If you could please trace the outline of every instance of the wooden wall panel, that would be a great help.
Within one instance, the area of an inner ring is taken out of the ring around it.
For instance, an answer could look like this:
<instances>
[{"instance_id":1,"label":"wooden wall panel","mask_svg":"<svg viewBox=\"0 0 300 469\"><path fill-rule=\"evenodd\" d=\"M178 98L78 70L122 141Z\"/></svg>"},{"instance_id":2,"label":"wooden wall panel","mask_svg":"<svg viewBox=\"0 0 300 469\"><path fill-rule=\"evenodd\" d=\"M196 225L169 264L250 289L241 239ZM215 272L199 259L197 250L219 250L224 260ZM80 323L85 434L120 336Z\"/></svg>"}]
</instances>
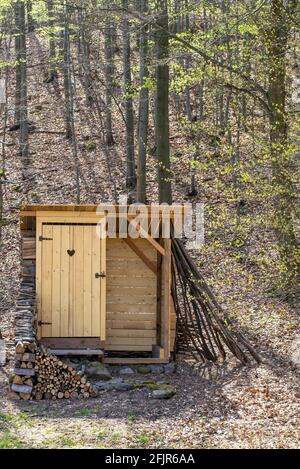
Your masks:
<instances>
[{"instance_id":1,"label":"wooden wall panel","mask_svg":"<svg viewBox=\"0 0 300 469\"><path fill-rule=\"evenodd\" d=\"M105 279L94 276L104 268L105 252L105 239L99 239L94 226L80 224L76 225L42 224L39 229L45 240L36 242L39 249L38 263L40 274L40 279L37 283L38 296L40 300L38 304L39 316L43 323L41 332L41 337L98 337L104 340L106 316L105 311ZM73 255L69 255L68 250L74 250Z\"/></svg>"},{"instance_id":2,"label":"wooden wall panel","mask_svg":"<svg viewBox=\"0 0 300 469\"><path fill-rule=\"evenodd\" d=\"M52 257L52 242L46 242L41 250L41 277L40 281L41 289L40 295L43 301L43 322L47 322L52 323ZM41 330L42 336L48 337L52 335L52 328L51 324L47 324L42 326ZM53 238L53 227L50 225L46 225L43 230L43 236L49 238ZM42 279L45 281L42 284Z\"/></svg>"},{"instance_id":3,"label":"wooden wall panel","mask_svg":"<svg viewBox=\"0 0 300 469\"><path fill-rule=\"evenodd\" d=\"M157 343L156 337L157 327L157 279L155 275L122 239L107 239L106 260L106 289L107 293L106 300L106 349L118 351L152 351L152 345ZM97 257L97 244L93 238L92 252L90 254L87 241L89 234L83 234L84 254L83 268L85 273L84 290L88 288L87 281L89 277L89 255L91 254L92 259ZM157 251L146 239L139 239L134 241L143 252L152 262L157 263ZM100 317L95 310L92 314L92 335L100 326ZM176 319L175 312L171 310L171 351L173 348ZM100 282L92 281L92 297L100 297ZM74 296L72 292L75 288L75 283L65 284L63 288L71 290L70 297ZM36 256L32 254L35 249L32 239L30 241L31 259ZM87 308L87 296L85 292L82 303L82 308ZM62 320L61 327L61 337L65 335L66 326ZM89 329L89 322L85 322L83 325L86 335ZM97 265L92 264L92 272L100 270ZM44 260L47 270L53 268ZM69 320L69 336L73 327ZM25 237L23 243L23 250L27 242ZM68 268L62 264L61 269ZM94 237L94 229L91 236ZM49 238L53 234L49 232ZM44 326L46 332L48 326ZM46 335L43 329L43 337ZM66 303L63 307L68 308ZM49 224L49 229L53 229Z\"/></svg>"},{"instance_id":4,"label":"wooden wall panel","mask_svg":"<svg viewBox=\"0 0 300 469\"><path fill-rule=\"evenodd\" d=\"M151 271L131 248L121 239L107 239L107 328L106 349L118 351L152 351L152 344L156 344L156 303L157 299L156 284L156 275ZM157 256L155 248L145 239L138 239L134 241L138 247L151 261L156 263Z\"/></svg>"}]
</instances>

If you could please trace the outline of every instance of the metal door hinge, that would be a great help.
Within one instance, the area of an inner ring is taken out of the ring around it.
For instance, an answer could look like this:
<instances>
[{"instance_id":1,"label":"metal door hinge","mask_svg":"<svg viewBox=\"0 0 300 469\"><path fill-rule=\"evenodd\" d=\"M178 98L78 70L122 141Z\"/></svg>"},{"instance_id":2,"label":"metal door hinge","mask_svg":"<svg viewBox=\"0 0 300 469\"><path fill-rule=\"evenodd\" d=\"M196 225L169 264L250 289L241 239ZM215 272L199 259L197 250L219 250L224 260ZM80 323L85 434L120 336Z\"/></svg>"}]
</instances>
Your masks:
<instances>
[{"instance_id":1,"label":"metal door hinge","mask_svg":"<svg viewBox=\"0 0 300 469\"><path fill-rule=\"evenodd\" d=\"M49 240L53 240L53 238L49 238L41 236L39 236L39 241Z\"/></svg>"},{"instance_id":2,"label":"metal door hinge","mask_svg":"<svg viewBox=\"0 0 300 469\"><path fill-rule=\"evenodd\" d=\"M52 325L52 323L48 322L44 322L40 320L38 322L38 326L48 325Z\"/></svg>"},{"instance_id":3,"label":"metal door hinge","mask_svg":"<svg viewBox=\"0 0 300 469\"><path fill-rule=\"evenodd\" d=\"M104 272L99 272L101 273L97 273L95 274L95 278L105 278L106 277L106 273Z\"/></svg>"}]
</instances>

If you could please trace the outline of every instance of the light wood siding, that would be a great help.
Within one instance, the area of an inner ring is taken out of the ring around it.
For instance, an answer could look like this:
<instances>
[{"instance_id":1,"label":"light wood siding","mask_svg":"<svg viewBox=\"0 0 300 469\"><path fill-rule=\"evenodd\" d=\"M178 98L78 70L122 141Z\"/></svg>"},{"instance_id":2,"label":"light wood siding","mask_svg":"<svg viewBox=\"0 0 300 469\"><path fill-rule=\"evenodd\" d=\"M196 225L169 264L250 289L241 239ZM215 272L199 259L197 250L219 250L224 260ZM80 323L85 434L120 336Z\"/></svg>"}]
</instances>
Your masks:
<instances>
[{"instance_id":1,"label":"light wood siding","mask_svg":"<svg viewBox=\"0 0 300 469\"><path fill-rule=\"evenodd\" d=\"M170 352L173 352L174 350L176 334L176 324L177 320L175 307L173 298L171 293L170 304ZM163 305L164 301L164 291L165 293L164 285L162 285L161 296L161 302Z\"/></svg>"},{"instance_id":2,"label":"light wood siding","mask_svg":"<svg viewBox=\"0 0 300 469\"><path fill-rule=\"evenodd\" d=\"M36 234L48 239L38 242L37 258L38 272L37 285L39 301L39 316L43 324L41 328L41 337L98 337L103 341L105 337L105 278L95 278L96 273L104 270L105 254L105 239L100 239L96 234L95 225L53 225L41 224L41 233ZM73 255L68 254L67 250L74 251Z\"/></svg>"},{"instance_id":3,"label":"light wood siding","mask_svg":"<svg viewBox=\"0 0 300 469\"><path fill-rule=\"evenodd\" d=\"M107 328L106 349L120 351L152 351L152 344L156 344L156 307L157 297L156 276L127 244L121 239L107 239ZM132 240L138 247L150 260L156 264L157 255L154 247L145 239Z\"/></svg>"},{"instance_id":4,"label":"light wood siding","mask_svg":"<svg viewBox=\"0 0 300 469\"><path fill-rule=\"evenodd\" d=\"M101 255L102 265L100 271L106 271L107 275L106 282L107 289L106 306L107 313L106 317L106 346L107 350L125 351L129 350L144 351L151 351L152 345L156 343L157 315L156 309L157 295L156 276L130 248L122 239L106 239L106 247L107 264L105 270L105 251L102 244L102 251ZM61 336L71 337L73 325L71 319L65 314L69 309L69 296L63 294L61 306ZM91 331L98 330L104 323L100 324L100 315L96 314L97 305L93 299L100 295L100 282L93 282L91 299L94 310L91 317L92 323ZM24 234L23 241L23 258L29 259L36 259L36 241L29 232ZM93 266L92 272L97 271L97 252L98 246L94 238L92 242L93 248L92 252L87 246L86 251L87 258L84 262L84 268L87 276L84 281L86 290L89 276L89 258L91 253ZM45 274L51 277L52 263L51 246L45 241L43 248L43 254L42 261ZM146 240L133 240L156 265L157 259L156 250ZM176 315L173 303L171 300L171 321L170 348L172 352L174 347L176 323ZM62 284L62 291L70 290L70 296L72 300L74 284L65 275ZM43 303L47 305L46 310L50 312L51 296L51 286L43 291ZM68 267L71 273L72 266L67 267L70 257L63 257L61 268L64 272ZM44 237L52 237L52 225L45 225ZM43 336L51 336L51 326L43 326ZM62 241L62 249L66 249L68 236L67 232ZM88 245L89 234L86 232L84 246ZM88 329L89 317L85 324L85 334ZM90 299L86 299L84 303L86 308ZM51 321L51 317L45 316L46 320ZM93 229L92 238L96 236ZM49 277L48 284L52 281ZM105 283L105 278L100 281ZM87 292L83 295L87 298Z\"/></svg>"}]
</instances>

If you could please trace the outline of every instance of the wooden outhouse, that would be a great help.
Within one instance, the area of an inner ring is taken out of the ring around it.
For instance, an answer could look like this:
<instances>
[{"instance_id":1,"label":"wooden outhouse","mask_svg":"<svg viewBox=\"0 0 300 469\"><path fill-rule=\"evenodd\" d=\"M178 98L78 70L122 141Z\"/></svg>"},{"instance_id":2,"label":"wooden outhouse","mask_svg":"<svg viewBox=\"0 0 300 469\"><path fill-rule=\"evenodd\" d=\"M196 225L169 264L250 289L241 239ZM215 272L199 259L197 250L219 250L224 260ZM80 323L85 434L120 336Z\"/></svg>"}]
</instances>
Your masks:
<instances>
[{"instance_id":1,"label":"wooden outhouse","mask_svg":"<svg viewBox=\"0 0 300 469\"><path fill-rule=\"evenodd\" d=\"M137 217L124 206L101 207L94 205L29 205L21 210L22 259L26 262L31 261L36 270L36 333L38 341L55 353L66 353L90 354L103 352L104 360L109 363L153 363L168 362L174 347L176 318L171 292L171 240L161 236L161 226L164 214L159 212L157 236L150 236L151 207L147 207L147 229L138 224L133 237L124 236L124 228ZM109 222L115 217L115 236L105 236Z\"/></svg>"}]
</instances>

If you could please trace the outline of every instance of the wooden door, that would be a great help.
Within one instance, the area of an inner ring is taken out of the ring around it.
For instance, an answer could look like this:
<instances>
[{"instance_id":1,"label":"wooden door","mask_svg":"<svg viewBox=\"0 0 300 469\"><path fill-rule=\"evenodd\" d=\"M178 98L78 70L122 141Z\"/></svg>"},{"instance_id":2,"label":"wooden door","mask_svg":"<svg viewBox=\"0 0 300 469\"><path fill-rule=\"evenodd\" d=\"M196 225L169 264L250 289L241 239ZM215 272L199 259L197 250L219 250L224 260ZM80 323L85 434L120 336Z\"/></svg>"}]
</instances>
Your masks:
<instances>
[{"instance_id":1,"label":"wooden door","mask_svg":"<svg viewBox=\"0 0 300 469\"><path fill-rule=\"evenodd\" d=\"M41 221L39 225L37 259L37 288L40 328L40 337L99 337L101 341L105 339L105 306L106 302L105 268L105 238L99 238L95 224L71 224L45 223ZM100 232L103 227L100 223Z\"/></svg>"}]
</instances>

